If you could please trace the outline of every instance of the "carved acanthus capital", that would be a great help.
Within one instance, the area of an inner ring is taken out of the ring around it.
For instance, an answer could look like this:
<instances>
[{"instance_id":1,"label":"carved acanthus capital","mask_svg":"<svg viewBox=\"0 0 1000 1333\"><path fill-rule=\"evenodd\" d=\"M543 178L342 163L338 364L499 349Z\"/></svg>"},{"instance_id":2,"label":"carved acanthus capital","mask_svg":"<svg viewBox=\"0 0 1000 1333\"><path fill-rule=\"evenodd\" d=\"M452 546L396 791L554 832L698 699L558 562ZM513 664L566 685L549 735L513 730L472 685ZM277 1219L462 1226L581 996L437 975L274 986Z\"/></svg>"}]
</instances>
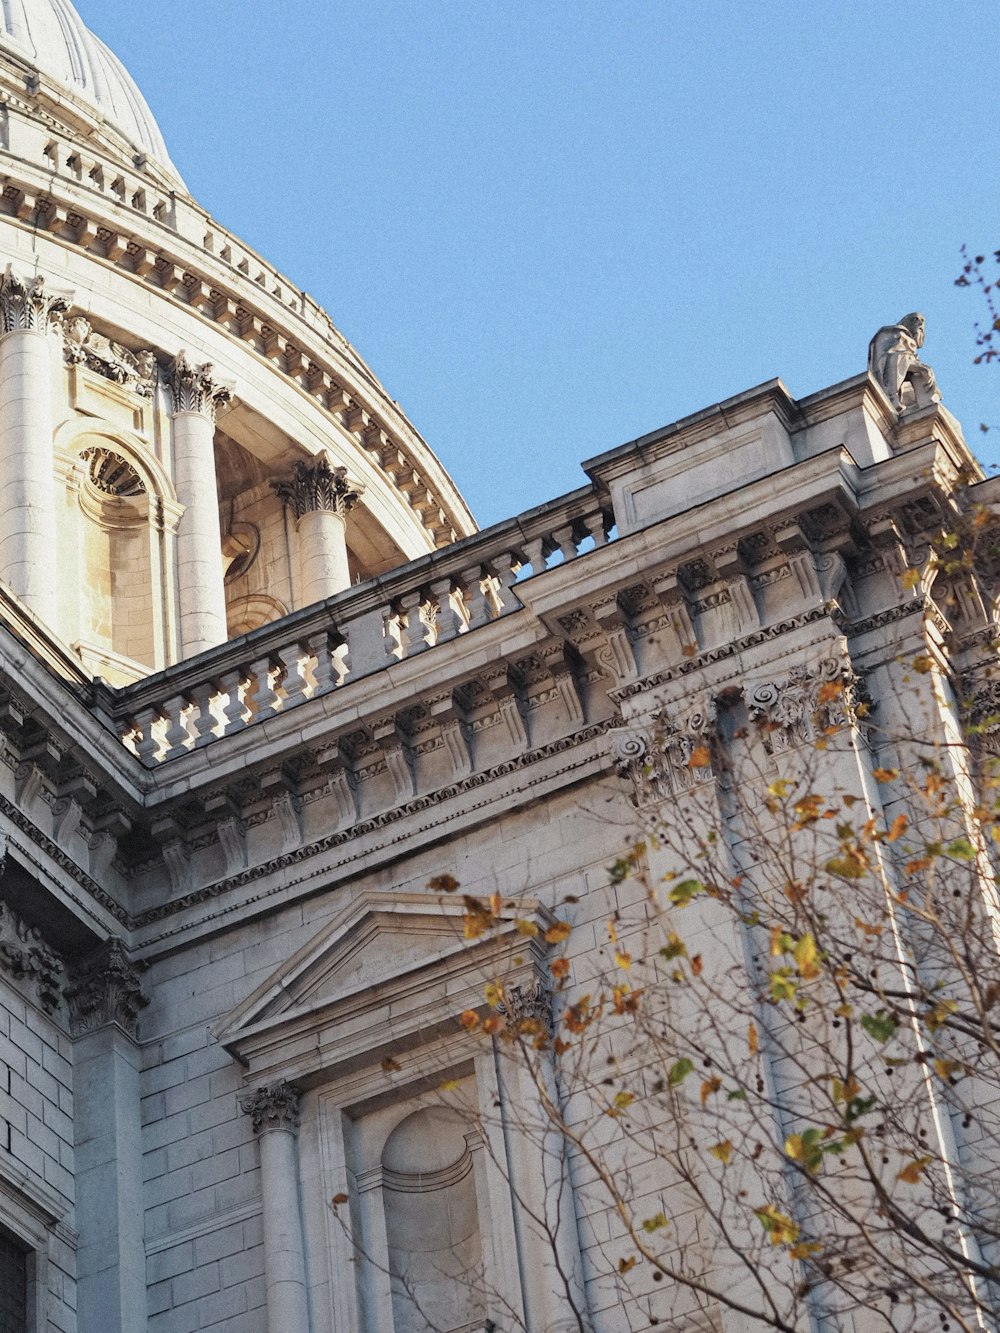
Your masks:
<instances>
[{"instance_id":1,"label":"carved acanthus capital","mask_svg":"<svg viewBox=\"0 0 1000 1333\"><path fill-rule=\"evenodd\" d=\"M1000 681L987 679L977 682L964 682L966 690L963 707L970 745L982 755L1000 756Z\"/></svg>"},{"instance_id":2,"label":"carved acanthus capital","mask_svg":"<svg viewBox=\"0 0 1000 1333\"><path fill-rule=\"evenodd\" d=\"M296 462L292 478L271 482L276 493L293 512L296 520L311 512L330 512L343 516L353 508L360 498L363 488L349 481L346 468L334 466L327 455L322 454L315 458Z\"/></svg>"},{"instance_id":3,"label":"carved acanthus capital","mask_svg":"<svg viewBox=\"0 0 1000 1333\"><path fill-rule=\"evenodd\" d=\"M831 656L814 663L796 667L782 680L761 682L748 690L746 700L751 719L763 729L768 747L772 752L781 752L793 745L815 743L820 737L850 725L856 725L868 711L861 681L841 658Z\"/></svg>"},{"instance_id":4,"label":"carved acanthus capital","mask_svg":"<svg viewBox=\"0 0 1000 1333\"><path fill-rule=\"evenodd\" d=\"M498 1013L505 1017L508 1028L515 1032L525 1032L527 1024L528 1030L539 1029L546 1034L551 1034L553 1023L552 998L551 993L541 980L537 978L526 983L504 987L502 998L496 1007Z\"/></svg>"},{"instance_id":5,"label":"carved acanthus capital","mask_svg":"<svg viewBox=\"0 0 1000 1333\"><path fill-rule=\"evenodd\" d=\"M46 332L51 321L58 321L70 307L73 297L72 292L55 290L47 286L45 276L23 277L9 265L0 282L0 317L3 333L21 331Z\"/></svg>"},{"instance_id":6,"label":"carved acanthus capital","mask_svg":"<svg viewBox=\"0 0 1000 1333\"><path fill-rule=\"evenodd\" d=\"M140 970L133 964L121 942L115 938L109 938L75 967L72 984L65 991L70 1008L72 1026L75 1036L97 1030L113 1023L133 1037L136 1033L138 1014L149 1002L142 992L139 980Z\"/></svg>"},{"instance_id":7,"label":"carved acanthus capital","mask_svg":"<svg viewBox=\"0 0 1000 1333\"><path fill-rule=\"evenodd\" d=\"M241 1110L251 1116L254 1133L258 1135L277 1130L294 1133L300 1124L301 1092L290 1084L283 1082L256 1089L240 1100Z\"/></svg>"},{"instance_id":8,"label":"carved acanthus capital","mask_svg":"<svg viewBox=\"0 0 1000 1333\"><path fill-rule=\"evenodd\" d=\"M640 807L653 804L683 794L714 778L713 755L717 712L714 698L706 696L688 700L678 707L663 709L643 728L625 728L612 733L612 753L619 771L632 780L635 788L635 804Z\"/></svg>"},{"instance_id":9,"label":"carved acanthus capital","mask_svg":"<svg viewBox=\"0 0 1000 1333\"><path fill-rule=\"evenodd\" d=\"M79 316L65 322L63 328L65 360L72 365L83 365L103 377L116 383L129 386L142 396L151 397L157 376L157 364L152 350L134 352L96 332L86 318Z\"/></svg>"},{"instance_id":10,"label":"carved acanthus capital","mask_svg":"<svg viewBox=\"0 0 1000 1333\"><path fill-rule=\"evenodd\" d=\"M182 350L172 364L168 377L168 385L171 394L173 415L184 413L199 413L214 422L219 408L230 403L233 397L233 386L216 380L211 362L196 367Z\"/></svg>"},{"instance_id":11,"label":"carved acanthus capital","mask_svg":"<svg viewBox=\"0 0 1000 1333\"><path fill-rule=\"evenodd\" d=\"M46 1013L53 1014L59 1003L64 971L63 961L48 944L38 929L27 925L4 903L0 903L0 967L17 981L26 981L33 986L40 1006Z\"/></svg>"}]
</instances>

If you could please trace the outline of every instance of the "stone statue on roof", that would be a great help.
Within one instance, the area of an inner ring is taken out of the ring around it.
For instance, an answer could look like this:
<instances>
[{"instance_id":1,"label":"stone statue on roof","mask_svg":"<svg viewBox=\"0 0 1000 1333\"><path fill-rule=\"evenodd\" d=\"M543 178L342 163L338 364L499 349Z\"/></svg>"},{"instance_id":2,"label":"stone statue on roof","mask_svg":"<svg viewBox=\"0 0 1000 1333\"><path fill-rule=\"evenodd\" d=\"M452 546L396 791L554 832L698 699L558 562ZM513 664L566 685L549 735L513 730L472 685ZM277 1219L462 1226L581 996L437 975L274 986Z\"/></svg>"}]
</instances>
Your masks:
<instances>
[{"instance_id":1,"label":"stone statue on roof","mask_svg":"<svg viewBox=\"0 0 1000 1333\"><path fill-rule=\"evenodd\" d=\"M901 412L927 406L941 400L933 370L919 360L918 353L924 342L925 322L923 315L917 311L906 315L895 325L884 326L877 331L869 344L868 359L868 371L883 389L894 407Z\"/></svg>"}]
</instances>

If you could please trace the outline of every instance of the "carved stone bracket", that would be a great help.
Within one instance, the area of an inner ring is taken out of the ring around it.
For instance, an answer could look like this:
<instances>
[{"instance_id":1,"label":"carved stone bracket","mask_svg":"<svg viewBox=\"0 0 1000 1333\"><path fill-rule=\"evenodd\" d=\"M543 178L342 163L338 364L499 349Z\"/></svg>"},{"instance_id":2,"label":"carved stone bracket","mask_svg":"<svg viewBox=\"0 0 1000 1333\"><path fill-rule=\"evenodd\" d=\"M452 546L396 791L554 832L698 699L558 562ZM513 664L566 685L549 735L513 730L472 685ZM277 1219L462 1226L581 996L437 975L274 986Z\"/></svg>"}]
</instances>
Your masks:
<instances>
[{"instance_id":1,"label":"carved stone bracket","mask_svg":"<svg viewBox=\"0 0 1000 1333\"><path fill-rule=\"evenodd\" d=\"M50 322L59 320L70 307L73 297L71 292L54 290L46 286L46 279L41 274L30 278L22 277L9 266L0 281L0 319L3 333L22 331L44 332L48 329Z\"/></svg>"},{"instance_id":2,"label":"carved stone bracket","mask_svg":"<svg viewBox=\"0 0 1000 1333\"><path fill-rule=\"evenodd\" d=\"M272 481L271 485L277 494L293 512L296 520L310 512L331 512L343 516L353 508L360 498L363 488L349 481L346 468L333 466L328 456L321 454L318 458L296 462L292 479Z\"/></svg>"},{"instance_id":3,"label":"carved stone bracket","mask_svg":"<svg viewBox=\"0 0 1000 1333\"><path fill-rule=\"evenodd\" d=\"M219 408L229 404L233 396L233 387L215 379L213 366L210 362L199 366L193 365L182 350L172 364L168 377L168 385L171 394L173 414L186 413L200 413L214 422Z\"/></svg>"},{"instance_id":4,"label":"carved stone bracket","mask_svg":"<svg viewBox=\"0 0 1000 1333\"><path fill-rule=\"evenodd\" d=\"M47 943L39 930L29 926L13 913L6 904L0 902L0 967L17 981L26 981L34 987L40 1007L48 1014L52 1014L58 1006L61 993L64 971L63 961Z\"/></svg>"},{"instance_id":5,"label":"carved stone bracket","mask_svg":"<svg viewBox=\"0 0 1000 1333\"><path fill-rule=\"evenodd\" d=\"M258 1135L271 1131L296 1132L300 1124L301 1092L290 1084L283 1082L256 1089L239 1100L243 1112L251 1116L254 1133Z\"/></svg>"},{"instance_id":6,"label":"carved stone bracket","mask_svg":"<svg viewBox=\"0 0 1000 1333\"><path fill-rule=\"evenodd\" d=\"M132 1037L136 1034L138 1014L149 1002L142 992L139 981L139 970L131 961L122 943L115 938L108 938L75 968L72 984L64 991L70 1006L71 1024L75 1036L94 1031L110 1024L116 1024Z\"/></svg>"},{"instance_id":7,"label":"carved stone bracket","mask_svg":"<svg viewBox=\"0 0 1000 1333\"><path fill-rule=\"evenodd\" d=\"M77 317L64 323L64 353L67 364L84 366L114 383L131 386L141 396L150 397L156 384L157 364L152 350L134 352L94 331L89 321L83 317Z\"/></svg>"}]
</instances>

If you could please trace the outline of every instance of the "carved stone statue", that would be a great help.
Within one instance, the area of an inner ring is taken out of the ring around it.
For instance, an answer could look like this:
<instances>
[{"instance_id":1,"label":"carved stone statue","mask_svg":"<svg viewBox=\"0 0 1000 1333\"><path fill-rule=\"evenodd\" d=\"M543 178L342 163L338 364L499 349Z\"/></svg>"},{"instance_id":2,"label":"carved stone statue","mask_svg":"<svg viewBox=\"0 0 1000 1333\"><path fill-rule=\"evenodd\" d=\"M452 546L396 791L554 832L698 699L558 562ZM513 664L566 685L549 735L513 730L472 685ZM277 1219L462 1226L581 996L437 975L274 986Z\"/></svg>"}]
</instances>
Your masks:
<instances>
[{"instance_id":1,"label":"carved stone statue","mask_svg":"<svg viewBox=\"0 0 1000 1333\"><path fill-rule=\"evenodd\" d=\"M83 364L98 374L119 384L129 385L143 396L151 396L156 379L156 362L154 354L149 350L134 352L94 331L88 320L81 316L64 322L64 340L66 360L71 364Z\"/></svg>"},{"instance_id":2,"label":"carved stone statue","mask_svg":"<svg viewBox=\"0 0 1000 1333\"><path fill-rule=\"evenodd\" d=\"M877 331L869 344L868 361L869 372L884 390L895 408L901 412L927 406L941 400L933 370L919 360L918 353L924 342L925 320L921 313L914 312L904 316L896 325L884 326Z\"/></svg>"}]
</instances>

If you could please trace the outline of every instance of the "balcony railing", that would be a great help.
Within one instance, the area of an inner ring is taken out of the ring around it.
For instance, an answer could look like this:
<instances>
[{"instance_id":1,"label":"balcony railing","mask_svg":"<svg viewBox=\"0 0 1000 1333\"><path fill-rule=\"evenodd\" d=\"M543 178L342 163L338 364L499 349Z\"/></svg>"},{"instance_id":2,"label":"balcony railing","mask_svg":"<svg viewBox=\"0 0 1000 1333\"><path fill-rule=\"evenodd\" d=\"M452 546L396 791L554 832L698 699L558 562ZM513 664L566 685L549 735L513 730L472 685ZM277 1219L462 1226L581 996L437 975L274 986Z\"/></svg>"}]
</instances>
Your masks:
<instances>
[{"instance_id":1,"label":"balcony railing","mask_svg":"<svg viewBox=\"0 0 1000 1333\"><path fill-rule=\"evenodd\" d=\"M522 607L516 589L524 580L603 545L613 537L614 517L608 501L588 487L435 552L120 690L109 692L105 705L123 741L147 767L153 767L249 727L502 618Z\"/></svg>"}]
</instances>

